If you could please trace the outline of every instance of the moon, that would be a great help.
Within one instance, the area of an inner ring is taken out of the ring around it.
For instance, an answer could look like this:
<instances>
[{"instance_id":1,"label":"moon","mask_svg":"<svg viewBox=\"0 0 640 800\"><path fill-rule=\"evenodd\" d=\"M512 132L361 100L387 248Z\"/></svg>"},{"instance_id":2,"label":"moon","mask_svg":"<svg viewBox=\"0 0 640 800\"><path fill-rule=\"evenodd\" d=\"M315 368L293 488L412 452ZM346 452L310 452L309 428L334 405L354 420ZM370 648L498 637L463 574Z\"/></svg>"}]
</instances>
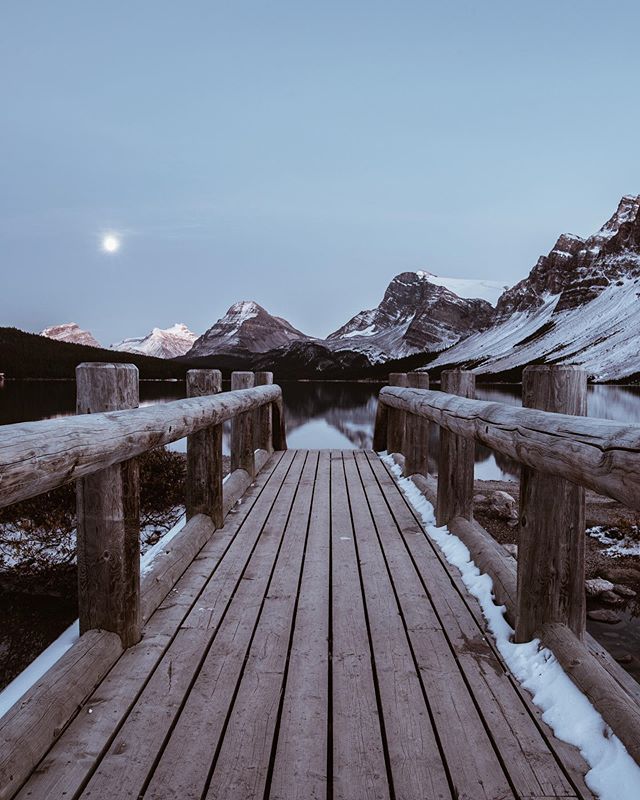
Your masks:
<instances>
[{"instance_id":1,"label":"moon","mask_svg":"<svg viewBox=\"0 0 640 800\"><path fill-rule=\"evenodd\" d=\"M106 234L102 239L102 248L104 252L110 253L114 253L118 251L121 245L120 239L114 234Z\"/></svg>"}]
</instances>

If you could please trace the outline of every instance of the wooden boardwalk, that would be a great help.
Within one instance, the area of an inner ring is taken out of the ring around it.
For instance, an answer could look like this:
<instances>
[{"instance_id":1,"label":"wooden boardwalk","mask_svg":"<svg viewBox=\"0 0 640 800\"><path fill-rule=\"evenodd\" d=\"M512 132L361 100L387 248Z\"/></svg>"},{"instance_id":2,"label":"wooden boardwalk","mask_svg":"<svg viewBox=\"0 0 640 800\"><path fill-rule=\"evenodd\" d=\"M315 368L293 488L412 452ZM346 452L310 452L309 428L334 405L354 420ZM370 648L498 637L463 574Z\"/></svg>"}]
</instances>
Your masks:
<instances>
[{"instance_id":1,"label":"wooden boardwalk","mask_svg":"<svg viewBox=\"0 0 640 800\"><path fill-rule=\"evenodd\" d=\"M431 543L380 459L371 451L287 451L274 454L220 531L213 535L148 622L141 642L126 650L17 794L21 800L149 798L287 799L420 800L455 798L474 800L592 798L582 779L588 769L576 750L555 739L524 692L508 674L486 634L478 606Z\"/></svg>"}]
</instances>

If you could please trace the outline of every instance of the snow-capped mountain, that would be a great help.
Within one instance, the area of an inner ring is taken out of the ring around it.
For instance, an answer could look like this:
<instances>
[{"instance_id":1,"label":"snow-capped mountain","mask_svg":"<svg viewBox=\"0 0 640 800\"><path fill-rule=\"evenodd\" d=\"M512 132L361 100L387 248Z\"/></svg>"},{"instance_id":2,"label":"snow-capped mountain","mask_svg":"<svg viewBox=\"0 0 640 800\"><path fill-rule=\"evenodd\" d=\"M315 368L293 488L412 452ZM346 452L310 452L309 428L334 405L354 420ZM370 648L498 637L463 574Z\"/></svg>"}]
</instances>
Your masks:
<instances>
[{"instance_id":1,"label":"snow-capped mountain","mask_svg":"<svg viewBox=\"0 0 640 800\"><path fill-rule=\"evenodd\" d=\"M450 348L429 365L430 369L453 364L472 367L476 373L511 373L532 362L569 363L581 366L596 380L603 381L620 379L640 372L640 196L624 196L612 216L599 231L586 239L570 234L562 234L548 255L540 258L528 276L502 295L498 302L496 323L490 330L475 334Z\"/></svg>"},{"instance_id":2,"label":"snow-capped mountain","mask_svg":"<svg viewBox=\"0 0 640 800\"><path fill-rule=\"evenodd\" d=\"M260 305L252 301L241 301L231 306L224 316L196 340L188 353L188 357L200 357L216 355L240 355L264 353L295 341L308 339L308 337L282 318L271 315Z\"/></svg>"},{"instance_id":3,"label":"snow-capped mountain","mask_svg":"<svg viewBox=\"0 0 640 800\"><path fill-rule=\"evenodd\" d=\"M493 305L505 287L496 282L441 278L424 271L400 273L388 285L381 303L376 308L360 312L339 329L328 336L326 343L333 350L347 349L365 354L373 364L421 352L428 353L439 352L475 332L484 330L494 321L495 311Z\"/></svg>"},{"instance_id":4,"label":"snow-capped mountain","mask_svg":"<svg viewBox=\"0 0 640 800\"><path fill-rule=\"evenodd\" d=\"M45 328L40 334L48 338L60 341L96 347L103 347L93 336L90 332L82 329L75 323L71 322Z\"/></svg>"},{"instance_id":5,"label":"snow-capped mountain","mask_svg":"<svg viewBox=\"0 0 640 800\"><path fill-rule=\"evenodd\" d=\"M153 328L151 332L145 336L125 339L118 343L111 345L111 349L126 352L139 353L162 358L175 358L183 355L189 351L197 337L187 326L181 323L177 323L167 329Z\"/></svg>"}]
</instances>

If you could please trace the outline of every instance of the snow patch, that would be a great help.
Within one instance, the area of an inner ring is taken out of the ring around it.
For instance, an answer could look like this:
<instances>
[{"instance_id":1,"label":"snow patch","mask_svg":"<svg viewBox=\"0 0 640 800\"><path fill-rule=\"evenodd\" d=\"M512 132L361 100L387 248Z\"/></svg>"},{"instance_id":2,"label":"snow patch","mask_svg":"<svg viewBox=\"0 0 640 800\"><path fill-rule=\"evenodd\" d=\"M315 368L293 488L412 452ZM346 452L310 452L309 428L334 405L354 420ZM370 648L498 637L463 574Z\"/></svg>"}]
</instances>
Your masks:
<instances>
[{"instance_id":1,"label":"snow patch","mask_svg":"<svg viewBox=\"0 0 640 800\"><path fill-rule=\"evenodd\" d=\"M534 704L543 711L543 719L552 729L556 737L577 747L590 768L585 778L588 787L602 800L636 800L640 795L640 768L586 697L568 677L551 651L536 639L518 645L511 640L514 632L504 617L505 607L494 603L492 579L477 568L463 542L444 527L436 527L433 507L412 482L403 476L400 469L388 454L380 453L381 459L389 468L406 498L422 520L427 536L436 543L448 562L460 571L463 582L469 591L478 601L500 653L509 668L521 684L532 694Z\"/></svg>"},{"instance_id":2,"label":"snow patch","mask_svg":"<svg viewBox=\"0 0 640 800\"><path fill-rule=\"evenodd\" d=\"M636 537L628 536L621 538L615 538L607 534L607 528L603 526L595 526L588 529L586 534L608 547L603 551L606 556L613 558L628 556L640 556L640 540L639 536L640 532L636 529Z\"/></svg>"},{"instance_id":3,"label":"snow patch","mask_svg":"<svg viewBox=\"0 0 640 800\"><path fill-rule=\"evenodd\" d=\"M418 277L435 285L442 286L455 294L459 297L467 299L482 299L495 306L499 298L509 286L497 281L443 277L435 275L426 271L420 270L415 273Z\"/></svg>"}]
</instances>

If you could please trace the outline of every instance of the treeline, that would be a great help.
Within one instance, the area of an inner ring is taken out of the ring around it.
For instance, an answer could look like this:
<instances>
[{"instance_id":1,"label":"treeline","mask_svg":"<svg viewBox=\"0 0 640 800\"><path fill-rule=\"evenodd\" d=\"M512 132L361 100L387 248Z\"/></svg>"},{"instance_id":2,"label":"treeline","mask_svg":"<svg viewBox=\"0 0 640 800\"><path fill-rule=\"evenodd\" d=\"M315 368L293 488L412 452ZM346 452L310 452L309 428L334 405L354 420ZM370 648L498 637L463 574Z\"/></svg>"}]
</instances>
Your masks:
<instances>
[{"instance_id":1,"label":"treeline","mask_svg":"<svg viewBox=\"0 0 640 800\"><path fill-rule=\"evenodd\" d=\"M9 327L0 327L0 373L4 373L6 379L30 379L38 378L59 379L74 379L77 364L88 361L121 363L132 363L139 367L140 379L158 379L183 378L190 364L170 360L57 341Z\"/></svg>"}]
</instances>

